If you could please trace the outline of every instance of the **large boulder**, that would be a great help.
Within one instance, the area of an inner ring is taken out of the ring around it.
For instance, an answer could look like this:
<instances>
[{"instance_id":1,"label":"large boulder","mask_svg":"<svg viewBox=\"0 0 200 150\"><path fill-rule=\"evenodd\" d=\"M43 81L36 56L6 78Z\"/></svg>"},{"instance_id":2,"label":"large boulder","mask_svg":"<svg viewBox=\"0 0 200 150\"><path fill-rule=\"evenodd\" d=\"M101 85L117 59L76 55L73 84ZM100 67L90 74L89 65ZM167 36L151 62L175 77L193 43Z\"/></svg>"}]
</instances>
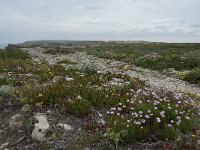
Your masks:
<instances>
[{"instance_id":1,"label":"large boulder","mask_svg":"<svg viewBox=\"0 0 200 150\"><path fill-rule=\"evenodd\" d=\"M31 136L33 140L40 141L45 141L45 137L48 131L50 126L47 119L46 115L41 113L39 113L34 116L38 122L38 123L35 124L35 128L34 128Z\"/></svg>"}]
</instances>

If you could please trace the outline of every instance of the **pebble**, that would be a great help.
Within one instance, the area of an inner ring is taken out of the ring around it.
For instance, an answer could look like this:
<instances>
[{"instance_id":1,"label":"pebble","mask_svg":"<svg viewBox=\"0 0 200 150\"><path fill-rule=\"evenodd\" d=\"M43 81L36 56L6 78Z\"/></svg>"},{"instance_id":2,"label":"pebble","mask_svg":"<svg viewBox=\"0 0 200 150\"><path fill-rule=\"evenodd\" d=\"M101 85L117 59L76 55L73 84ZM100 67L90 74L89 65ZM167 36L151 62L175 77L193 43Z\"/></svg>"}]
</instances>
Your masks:
<instances>
[{"instance_id":1,"label":"pebble","mask_svg":"<svg viewBox=\"0 0 200 150\"><path fill-rule=\"evenodd\" d=\"M64 124L60 123L56 125L62 128L64 128L65 131L74 130L73 127L67 124Z\"/></svg>"}]
</instances>

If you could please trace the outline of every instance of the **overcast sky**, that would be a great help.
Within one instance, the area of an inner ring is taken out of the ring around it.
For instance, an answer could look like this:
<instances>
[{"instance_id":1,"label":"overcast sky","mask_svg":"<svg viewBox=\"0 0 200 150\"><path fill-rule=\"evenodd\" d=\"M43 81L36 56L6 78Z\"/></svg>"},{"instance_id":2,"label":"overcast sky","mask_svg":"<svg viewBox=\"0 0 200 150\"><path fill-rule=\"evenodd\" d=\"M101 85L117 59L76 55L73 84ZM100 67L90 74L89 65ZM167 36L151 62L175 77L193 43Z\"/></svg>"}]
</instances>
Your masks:
<instances>
[{"instance_id":1,"label":"overcast sky","mask_svg":"<svg viewBox=\"0 0 200 150\"><path fill-rule=\"evenodd\" d=\"M11 42L9 43L22 42L28 40L144 40L155 41L178 42L200 42L200 0L0 0L0 43Z\"/></svg>"}]
</instances>

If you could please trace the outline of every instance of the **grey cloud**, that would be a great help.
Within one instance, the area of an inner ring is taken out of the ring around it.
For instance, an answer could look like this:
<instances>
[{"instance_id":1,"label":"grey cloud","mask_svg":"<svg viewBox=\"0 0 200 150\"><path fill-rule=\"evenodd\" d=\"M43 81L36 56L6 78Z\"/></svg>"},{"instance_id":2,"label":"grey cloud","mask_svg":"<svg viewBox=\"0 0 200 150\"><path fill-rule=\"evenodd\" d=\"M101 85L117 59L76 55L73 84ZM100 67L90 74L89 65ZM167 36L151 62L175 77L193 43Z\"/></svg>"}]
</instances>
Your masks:
<instances>
[{"instance_id":1,"label":"grey cloud","mask_svg":"<svg viewBox=\"0 0 200 150\"><path fill-rule=\"evenodd\" d=\"M179 42L200 42L200 17L199 0L125 0L58 0L36 0L32 1L22 0L9 0L3 1L0 1L0 41L7 42L21 42L25 40L44 39L86 40L143 40Z\"/></svg>"}]
</instances>

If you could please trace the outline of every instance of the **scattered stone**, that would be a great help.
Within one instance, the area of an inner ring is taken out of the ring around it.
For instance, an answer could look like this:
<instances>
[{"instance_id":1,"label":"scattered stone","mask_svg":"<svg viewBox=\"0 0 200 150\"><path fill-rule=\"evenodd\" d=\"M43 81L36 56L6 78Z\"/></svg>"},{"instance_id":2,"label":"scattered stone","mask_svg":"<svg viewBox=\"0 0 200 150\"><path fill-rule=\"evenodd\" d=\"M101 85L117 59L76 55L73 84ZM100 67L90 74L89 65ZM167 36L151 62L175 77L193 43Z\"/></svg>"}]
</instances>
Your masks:
<instances>
[{"instance_id":1,"label":"scattered stone","mask_svg":"<svg viewBox=\"0 0 200 150\"><path fill-rule=\"evenodd\" d=\"M123 79L113 78L112 79L113 82L123 83L125 81Z\"/></svg>"},{"instance_id":2,"label":"scattered stone","mask_svg":"<svg viewBox=\"0 0 200 150\"><path fill-rule=\"evenodd\" d=\"M200 139L198 139L197 142L197 149L200 149Z\"/></svg>"},{"instance_id":3,"label":"scattered stone","mask_svg":"<svg viewBox=\"0 0 200 150\"><path fill-rule=\"evenodd\" d=\"M4 150L3 149L5 150L6 148L9 144L8 141L7 143L3 143L0 147L0 150Z\"/></svg>"},{"instance_id":4,"label":"scattered stone","mask_svg":"<svg viewBox=\"0 0 200 150\"><path fill-rule=\"evenodd\" d=\"M171 76L176 76L176 75L178 71L177 71L173 68L168 68L163 70L163 74Z\"/></svg>"},{"instance_id":5,"label":"scattered stone","mask_svg":"<svg viewBox=\"0 0 200 150\"><path fill-rule=\"evenodd\" d=\"M47 111L46 113L48 114L52 114L52 111L48 110Z\"/></svg>"},{"instance_id":6,"label":"scattered stone","mask_svg":"<svg viewBox=\"0 0 200 150\"><path fill-rule=\"evenodd\" d=\"M48 122L47 119L46 115L44 114L39 113L35 115L35 117L38 121L39 122L35 124L35 127L33 131L31 136L33 140L40 141L44 141L45 139L45 137L49 128L50 127Z\"/></svg>"},{"instance_id":7,"label":"scattered stone","mask_svg":"<svg viewBox=\"0 0 200 150\"><path fill-rule=\"evenodd\" d=\"M14 114L16 115L12 116L9 122L9 127L12 128L20 128L23 124L24 118L22 114Z\"/></svg>"},{"instance_id":8,"label":"scattered stone","mask_svg":"<svg viewBox=\"0 0 200 150\"><path fill-rule=\"evenodd\" d=\"M132 70L132 66L128 65L125 65L123 68L124 71Z\"/></svg>"},{"instance_id":9,"label":"scattered stone","mask_svg":"<svg viewBox=\"0 0 200 150\"><path fill-rule=\"evenodd\" d=\"M62 80L62 76L55 76L52 81L54 83L60 80L61 78Z\"/></svg>"},{"instance_id":10,"label":"scattered stone","mask_svg":"<svg viewBox=\"0 0 200 150\"><path fill-rule=\"evenodd\" d=\"M65 131L74 130L72 126L65 124L60 123L56 126L62 127L60 128L64 128Z\"/></svg>"},{"instance_id":11,"label":"scattered stone","mask_svg":"<svg viewBox=\"0 0 200 150\"><path fill-rule=\"evenodd\" d=\"M92 150L88 147L86 147L85 150Z\"/></svg>"},{"instance_id":12,"label":"scattered stone","mask_svg":"<svg viewBox=\"0 0 200 150\"><path fill-rule=\"evenodd\" d=\"M123 86L131 83L129 82L125 82L123 79L113 78L112 79L109 83L108 85L113 86Z\"/></svg>"},{"instance_id":13,"label":"scattered stone","mask_svg":"<svg viewBox=\"0 0 200 150\"><path fill-rule=\"evenodd\" d=\"M75 79L68 77L66 77L66 81L73 81Z\"/></svg>"}]
</instances>

